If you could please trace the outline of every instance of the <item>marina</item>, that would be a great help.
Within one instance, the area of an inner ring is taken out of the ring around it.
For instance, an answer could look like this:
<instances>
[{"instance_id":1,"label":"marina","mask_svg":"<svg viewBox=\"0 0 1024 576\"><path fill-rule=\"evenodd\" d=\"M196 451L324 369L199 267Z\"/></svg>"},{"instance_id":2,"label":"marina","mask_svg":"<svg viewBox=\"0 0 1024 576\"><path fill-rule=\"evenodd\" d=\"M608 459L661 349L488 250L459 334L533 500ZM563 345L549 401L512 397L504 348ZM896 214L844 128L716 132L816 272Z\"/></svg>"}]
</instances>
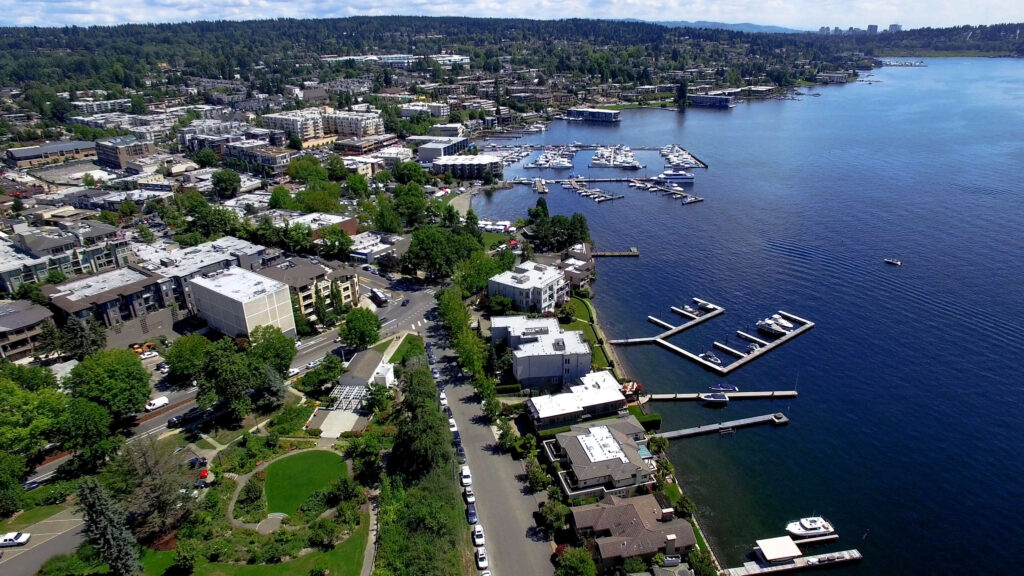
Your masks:
<instances>
[{"instance_id":1,"label":"marina","mask_svg":"<svg viewBox=\"0 0 1024 576\"><path fill-rule=\"evenodd\" d=\"M733 431L738 428L769 424L776 426L782 426L789 423L789 418L784 414L780 412L771 414L706 425L654 434L652 435L668 439L683 438L712 433Z\"/></svg>"},{"instance_id":2,"label":"marina","mask_svg":"<svg viewBox=\"0 0 1024 576\"><path fill-rule=\"evenodd\" d=\"M586 187L586 184L577 179L570 179L561 183L562 187L568 190L575 192L583 197L590 198L599 203L606 201L625 198L625 195L614 195L603 192L599 189Z\"/></svg>"},{"instance_id":3,"label":"marina","mask_svg":"<svg viewBox=\"0 0 1024 576\"><path fill-rule=\"evenodd\" d=\"M692 312L674 307L671 310L691 320L683 325L675 327L665 321L649 316L647 320L667 330L663 333L653 337L611 340L612 345L657 344L698 364L704 368L724 376L758 357L813 328L815 323L780 310L776 315L758 323L760 329L764 326L771 326L778 338L770 341L753 336L742 331L737 331L737 335L742 339L751 342L746 352L738 350L721 342L712 342L715 348L736 357L732 363L724 363L713 354L708 352L696 354L670 343L667 339L705 320L724 312L723 308L717 307L712 311L701 315L699 311ZM790 329L783 328L772 320L777 317L780 322L793 327ZM694 299L699 304L707 304L704 300Z\"/></svg>"},{"instance_id":4,"label":"marina","mask_svg":"<svg viewBox=\"0 0 1024 576\"><path fill-rule=\"evenodd\" d=\"M538 150L549 151L556 155L560 151L567 152L571 151L573 156L577 152L585 150L595 152L603 149L616 148L634 151L657 151L663 156L668 167L689 168L709 168L707 164L682 147L674 144L659 147L653 146L611 146L599 144L584 144L575 142L566 146L556 146L541 144L518 144L512 145L488 144L484 143L481 147L484 151L501 155L510 161L509 165L525 159L531 153ZM625 161L623 166L599 166L595 164L594 167L619 167L625 169L634 169L642 167L639 163L635 166ZM506 134L499 138L518 138L528 134ZM539 165L531 166L527 164L526 168L540 168L545 166ZM487 138L495 138L496 134L490 134ZM549 167L560 168L565 166L547 166Z\"/></svg>"},{"instance_id":5,"label":"marina","mask_svg":"<svg viewBox=\"0 0 1024 576\"><path fill-rule=\"evenodd\" d=\"M682 199L684 205L701 202L705 199L687 192L677 184L670 183L655 179L629 179L629 186L637 188L644 189L650 192L658 192L665 196L669 196L675 199Z\"/></svg>"}]
</instances>

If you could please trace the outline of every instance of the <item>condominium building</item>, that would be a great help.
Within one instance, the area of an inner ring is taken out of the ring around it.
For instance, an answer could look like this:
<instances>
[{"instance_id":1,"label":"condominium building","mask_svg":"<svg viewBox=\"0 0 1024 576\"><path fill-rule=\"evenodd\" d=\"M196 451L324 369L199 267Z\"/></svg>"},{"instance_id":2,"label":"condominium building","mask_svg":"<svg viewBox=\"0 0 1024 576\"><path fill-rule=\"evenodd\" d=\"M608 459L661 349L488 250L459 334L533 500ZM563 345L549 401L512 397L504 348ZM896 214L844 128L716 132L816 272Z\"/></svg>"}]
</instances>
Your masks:
<instances>
[{"instance_id":1,"label":"condominium building","mask_svg":"<svg viewBox=\"0 0 1024 576\"><path fill-rule=\"evenodd\" d=\"M129 109L131 105L131 99L97 100L86 98L70 102L71 106L78 112L84 114L94 114L106 112L121 112Z\"/></svg>"},{"instance_id":2,"label":"condominium building","mask_svg":"<svg viewBox=\"0 0 1024 576\"><path fill-rule=\"evenodd\" d=\"M567 112L567 116L569 120L597 121L600 122L619 122L621 119L621 113L617 110L610 110L587 108L570 108Z\"/></svg>"},{"instance_id":3,"label":"condominium building","mask_svg":"<svg viewBox=\"0 0 1024 576\"><path fill-rule=\"evenodd\" d=\"M441 156L434 159L431 164L430 173L437 175L449 173L456 178L464 180L469 179L485 179L489 177L496 179L502 179L504 165L500 157L492 155L480 154L465 156ZM423 154L423 147L419 151Z\"/></svg>"},{"instance_id":4,"label":"condominium building","mask_svg":"<svg viewBox=\"0 0 1024 576\"><path fill-rule=\"evenodd\" d=\"M409 118L420 115L427 115L437 118L442 118L450 116L451 108L447 103L439 102L411 102L402 105L400 109L401 118Z\"/></svg>"},{"instance_id":5,"label":"condominium building","mask_svg":"<svg viewBox=\"0 0 1024 576\"><path fill-rule=\"evenodd\" d=\"M102 165L121 170L125 169L129 162L137 158L154 154L156 150L152 142L145 142L133 136L122 136L96 141L96 148L97 162Z\"/></svg>"},{"instance_id":6,"label":"condominium building","mask_svg":"<svg viewBox=\"0 0 1024 576\"><path fill-rule=\"evenodd\" d=\"M318 292L326 306L334 306L331 289L332 285L336 285L340 294L342 306L353 306L357 304L359 292L358 277L354 269L348 268L332 269L319 262L306 258L291 258L283 262L257 270L258 274L286 284L299 303L299 307L303 315L311 321L321 320L316 317L316 297Z\"/></svg>"},{"instance_id":7,"label":"condominium building","mask_svg":"<svg viewBox=\"0 0 1024 576\"><path fill-rule=\"evenodd\" d=\"M190 285L198 314L208 322L209 326L229 336L248 336L255 327L270 325L279 328L285 335L294 337L296 333L291 301L288 286L284 283L238 267L233 267L192 279Z\"/></svg>"},{"instance_id":8,"label":"condominium building","mask_svg":"<svg viewBox=\"0 0 1024 576\"><path fill-rule=\"evenodd\" d=\"M539 396L526 400L527 411L535 427L539 429L576 423L586 419L603 417L625 409L627 404L621 385L610 371L601 371L587 373L579 380L579 384L570 387L568 391L559 394Z\"/></svg>"},{"instance_id":9,"label":"condominium building","mask_svg":"<svg viewBox=\"0 0 1024 576\"><path fill-rule=\"evenodd\" d=\"M15 225L13 234L7 237L0 237L0 289L12 294L23 282L43 282L51 271L58 271L67 276L97 273L124 265L130 258L128 242L121 236L117 228L91 220L63 222L60 227L49 227L33 228L24 223Z\"/></svg>"},{"instance_id":10,"label":"condominium building","mask_svg":"<svg viewBox=\"0 0 1024 576\"><path fill-rule=\"evenodd\" d=\"M543 386L556 387L570 385L590 373L592 365L592 352L581 331L563 331L555 318L529 318L522 316L492 317L491 331L493 343L506 343L512 350L512 368L517 381L524 386Z\"/></svg>"},{"instance_id":11,"label":"condominium building","mask_svg":"<svg viewBox=\"0 0 1024 576\"><path fill-rule=\"evenodd\" d=\"M651 458L646 446L645 429L634 416L625 416L614 420L602 421L600 425L573 425L568 432L557 434L554 439L543 442L545 453L549 460L562 464L562 470L558 475L558 479L566 495L572 498L603 497L611 495L622 497L632 495L655 482L654 474L647 461Z\"/></svg>"},{"instance_id":12,"label":"condominium building","mask_svg":"<svg viewBox=\"0 0 1024 576\"><path fill-rule=\"evenodd\" d=\"M568 285L561 270L556 267L543 265L529 260L517 266L511 271L501 273L488 280L488 296L501 295L510 299L517 310L528 312L551 312L568 297Z\"/></svg>"},{"instance_id":13,"label":"condominium building","mask_svg":"<svg viewBox=\"0 0 1024 576\"><path fill-rule=\"evenodd\" d=\"M290 134L294 134L305 140L324 137L323 117L320 109L314 108L267 114L262 116L263 128L282 130Z\"/></svg>"},{"instance_id":14,"label":"condominium building","mask_svg":"<svg viewBox=\"0 0 1024 576\"><path fill-rule=\"evenodd\" d=\"M42 331L42 325L50 319L53 314L46 308L24 300L0 301L0 358L12 362L29 359L35 356Z\"/></svg>"},{"instance_id":15,"label":"condominium building","mask_svg":"<svg viewBox=\"0 0 1024 576\"><path fill-rule=\"evenodd\" d=\"M384 124L379 114L375 113L342 111L334 111L323 115L323 132L332 133L347 137L361 137L379 135L384 133Z\"/></svg>"},{"instance_id":16,"label":"condominium building","mask_svg":"<svg viewBox=\"0 0 1024 576\"><path fill-rule=\"evenodd\" d=\"M159 274L143 269L129 266L53 286L44 286L43 291L50 299L51 303L65 321L70 318L93 319L109 328L165 307L172 295L171 282Z\"/></svg>"}]
</instances>

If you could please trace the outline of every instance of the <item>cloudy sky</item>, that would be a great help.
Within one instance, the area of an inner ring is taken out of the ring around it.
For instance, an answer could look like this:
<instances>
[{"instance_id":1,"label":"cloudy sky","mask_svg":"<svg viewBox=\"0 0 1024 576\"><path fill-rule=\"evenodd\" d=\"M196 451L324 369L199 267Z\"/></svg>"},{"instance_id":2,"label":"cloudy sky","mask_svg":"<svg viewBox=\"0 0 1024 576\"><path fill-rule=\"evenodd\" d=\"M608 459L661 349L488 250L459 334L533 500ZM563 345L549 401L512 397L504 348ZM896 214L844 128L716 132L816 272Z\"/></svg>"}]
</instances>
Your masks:
<instances>
[{"instance_id":1,"label":"cloudy sky","mask_svg":"<svg viewBox=\"0 0 1024 576\"><path fill-rule=\"evenodd\" d=\"M118 24L128 22L172 22L193 20L334 17L393 14L522 17L551 19L577 17L606 18L635 18L647 20L702 20L734 23L743 22L815 30L824 25L865 28L869 24L886 25L897 22L907 28L986 24L1024 21L1024 0L840 0L414 0L0 0L0 24L49 26Z\"/></svg>"}]
</instances>

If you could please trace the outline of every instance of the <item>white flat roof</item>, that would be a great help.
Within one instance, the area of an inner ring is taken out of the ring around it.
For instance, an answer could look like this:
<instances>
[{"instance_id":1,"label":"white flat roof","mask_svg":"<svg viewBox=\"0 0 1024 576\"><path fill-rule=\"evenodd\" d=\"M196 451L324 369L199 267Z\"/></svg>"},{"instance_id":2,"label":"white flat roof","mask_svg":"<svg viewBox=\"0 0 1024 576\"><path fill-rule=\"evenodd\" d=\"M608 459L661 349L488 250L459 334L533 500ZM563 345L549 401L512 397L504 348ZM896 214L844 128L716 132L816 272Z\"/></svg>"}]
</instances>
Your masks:
<instances>
[{"instance_id":1,"label":"white flat roof","mask_svg":"<svg viewBox=\"0 0 1024 576\"><path fill-rule=\"evenodd\" d=\"M802 553L790 536L786 536L767 539L757 540L756 544L761 551L762 556L769 562L776 562L799 557Z\"/></svg>"},{"instance_id":2,"label":"white flat roof","mask_svg":"<svg viewBox=\"0 0 1024 576\"><path fill-rule=\"evenodd\" d=\"M139 258L145 262L143 267L169 277L184 277L196 272L209 265L218 262L236 259L239 254L253 255L259 253L264 247L238 238L227 236L211 242L207 242L193 247L170 250L161 249L159 245L150 245L138 243L132 245L132 249ZM168 260L174 263L165 266L160 262Z\"/></svg>"},{"instance_id":3,"label":"white flat roof","mask_svg":"<svg viewBox=\"0 0 1024 576\"><path fill-rule=\"evenodd\" d=\"M589 353L590 349L584 338L582 331L565 331L560 333L539 335L535 341L523 343L512 353L517 357L583 354Z\"/></svg>"},{"instance_id":4,"label":"white flat roof","mask_svg":"<svg viewBox=\"0 0 1024 576\"><path fill-rule=\"evenodd\" d=\"M209 277L198 277L191 280L192 286L201 286L241 303L245 303L265 294L272 293L282 290L287 290L286 284L238 267L230 267Z\"/></svg>"},{"instance_id":5,"label":"white flat roof","mask_svg":"<svg viewBox=\"0 0 1024 576\"><path fill-rule=\"evenodd\" d=\"M623 451L621 446L611 433L607 426L597 426L589 429L588 434L577 435L577 438L591 463L601 462L613 459L618 459L623 463L630 461Z\"/></svg>"},{"instance_id":6,"label":"white flat roof","mask_svg":"<svg viewBox=\"0 0 1024 576\"><path fill-rule=\"evenodd\" d=\"M112 271L88 277L57 286L60 291L53 296L63 296L72 301L76 301L86 298L139 281L147 279L147 276L129 268L121 268Z\"/></svg>"},{"instance_id":7,"label":"white flat roof","mask_svg":"<svg viewBox=\"0 0 1024 576\"><path fill-rule=\"evenodd\" d=\"M582 411L588 407L617 402L626 400L621 391L621 386L611 373L607 371L589 373L581 378L582 385L570 387L570 392L553 395L546 395L533 398L529 400L537 417L543 419Z\"/></svg>"},{"instance_id":8,"label":"white flat roof","mask_svg":"<svg viewBox=\"0 0 1024 576\"><path fill-rule=\"evenodd\" d=\"M564 276L562 271L556 267L544 265L529 261L521 264L511 271L503 272L489 279L504 285L525 288L544 287Z\"/></svg>"},{"instance_id":9,"label":"white flat roof","mask_svg":"<svg viewBox=\"0 0 1024 576\"><path fill-rule=\"evenodd\" d=\"M291 225L301 223L310 226L313 230L317 230L349 220L352 217L344 215L316 212L306 214L290 220Z\"/></svg>"}]
</instances>

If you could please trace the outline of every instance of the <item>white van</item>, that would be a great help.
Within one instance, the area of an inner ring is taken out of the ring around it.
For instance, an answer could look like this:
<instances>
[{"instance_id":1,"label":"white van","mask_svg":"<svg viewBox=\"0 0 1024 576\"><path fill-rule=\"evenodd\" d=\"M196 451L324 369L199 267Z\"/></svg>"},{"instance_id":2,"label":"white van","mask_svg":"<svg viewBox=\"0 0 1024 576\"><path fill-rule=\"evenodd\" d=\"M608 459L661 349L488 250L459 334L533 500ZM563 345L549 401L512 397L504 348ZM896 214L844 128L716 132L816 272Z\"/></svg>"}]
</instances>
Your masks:
<instances>
[{"instance_id":1,"label":"white van","mask_svg":"<svg viewBox=\"0 0 1024 576\"><path fill-rule=\"evenodd\" d=\"M155 410L168 405L170 400L165 396L161 396L151 400L146 403L145 408L147 412Z\"/></svg>"}]
</instances>

